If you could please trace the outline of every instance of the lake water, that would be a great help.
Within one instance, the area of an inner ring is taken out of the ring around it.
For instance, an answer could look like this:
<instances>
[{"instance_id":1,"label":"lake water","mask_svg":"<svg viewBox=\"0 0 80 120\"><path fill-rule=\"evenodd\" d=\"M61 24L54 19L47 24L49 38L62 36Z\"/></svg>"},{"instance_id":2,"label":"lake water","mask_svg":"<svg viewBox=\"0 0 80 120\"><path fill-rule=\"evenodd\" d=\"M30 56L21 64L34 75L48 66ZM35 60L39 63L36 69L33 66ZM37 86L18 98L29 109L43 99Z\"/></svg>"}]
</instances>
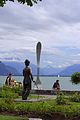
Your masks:
<instances>
[{"instance_id":1,"label":"lake water","mask_svg":"<svg viewBox=\"0 0 80 120\"><path fill-rule=\"evenodd\" d=\"M53 83L58 79L59 79L60 85L61 90L71 90L75 91L75 90L79 91L80 89L80 84L77 85L73 84L70 82L71 78L69 77L40 77L40 80L42 84L42 89L45 90L51 90L52 88ZM7 76L0 76L0 86L1 86L5 83L6 77ZM23 76L13 76L14 79L18 82L22 82L23 80ZM32 87L34 90L34 86L32 82ZM36 77L34 77L34 80L36 80Z\"/></svg>"}]
</instances>

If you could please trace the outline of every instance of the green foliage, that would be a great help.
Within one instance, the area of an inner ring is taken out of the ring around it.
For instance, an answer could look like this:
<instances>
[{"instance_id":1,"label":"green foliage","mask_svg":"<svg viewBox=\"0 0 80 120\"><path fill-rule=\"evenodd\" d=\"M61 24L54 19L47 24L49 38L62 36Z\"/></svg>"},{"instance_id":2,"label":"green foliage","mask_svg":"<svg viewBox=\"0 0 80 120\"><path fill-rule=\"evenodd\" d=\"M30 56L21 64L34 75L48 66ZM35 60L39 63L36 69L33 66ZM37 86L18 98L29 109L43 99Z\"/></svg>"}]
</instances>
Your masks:
<instances>
[{"instance_id":1,"label":"green foliage","mask_svg":"<svg viewBox=\"0 0 80 120\"><path fill-rule=\"evenodd\" d=\"M9 98L4 98L6 99L2 98L4 99L0 99L0 111L4 111L3 112L7 111L11 112L11 111L13 112L14 111L19 114L30 112L35 112L37 115L37 111L39 113L45 114L44 115L48 114L51 115L51 113L60 113L64 115L69 118L73 116L80 115L80 103L71 102L71 104L63 104L63 102L61 102L60 106L58 103L57 105L55 99L49 100L50 101L38 102L31 102L33 103L27 102L21 102L17 103L13 101L10 100L9 102Z\"/></svg>"},{"instance_id":2,"label":"green foliage","mask_svg":"<svg viewBox=\"0 0 80 120\"><path fill-rule=\"evenodd\" d=\"M46 115L48 113L50 115L54 112L63 114L64 115L67 117L71 117L73 116L80 115L80 95L77 93L76 93L72 95L70 96L72 97L66 96L61 92L58 94L56 99L52 99L47 101L39 102L15 102L14 99L17 93L15 93L19 91L17 90L16 90L13 88L8 87L4 86L3 87L0 91L1 91L0 94L1 98L0 99L0 111L6 112L4 111L14 112L19 113L17 114L30 112L34 112L38 113L36 112ZM36 98L36 96L30 95L30 98ZM42 97L44 96L39 96Z\"/></svg>"},{"instance_id":3,"label":"green foliage","mask_svg":"<svg viewBox=\"0 0 80 120\"><path fill-rule=\"evenodd\" d=\"M71 82L76 84L80 83L80 72L74 72L76 73L72 74L71 78Z\"/></svg>"},{"instance_id":4,"label":"green foliage","mask_svg":"<svg viewBox=\"0 0 80 120\"><path fill-rule=\"evenodd\" d=\"M13 100L8 98L2 98L4 99L0 99L0 111L13 111L14 109L14 105L15 107L14 103L15 104Z\"/></svg>"},{"instance_id":5,"label":"green foliage","mask_svg":"<svg viewBox=\"0 0 80 120\"><path fill-rule=\"evenodd\" d=\"M22 91L22 87L20 87L16 86L18 87L13 87L12 90L19 95L21 95Z\"/></svg>"},{"instance_id":6,"label":"green foliage","mask_svg":"<svg viewBox=\"0 0 80 120\"><path fill-rule=\"evenodd\" d=\"M33 112L31 111L40 112L44 112L44 113L48 111L50 111L50 109L52 106L48 103L46 101L44 102L38 102L34 103L36 102L30 103L22 103L16 104L15 109L16 111L23 112L23 113L26 112Z\"/></svg>"},{"instance_id":7,"label":"green foliage","mask_svg":"<svg viewBox=\"0 0 80 120\"><path fill-rule=\"evenodd\" d=\"M59 106L60 105L66 104L66 102L64 94L61 92L57 95L56 102Z\"/></svg>"},{"instance_id":8,"label":"green foliage","mask_svg":"<svg viewBox=\"0 0 80 120\"><path fill-rule=\"evenodd\" d=\"M15 94L15 90L9 87L3 86L2 90L0 92L0 98L17 98L19 96L16 92Z\"/></svg>"},{"instance_id":9,"label":"green foliage","mask_svg":"<svg viewBox=\"0 0 80 120\"><path fill-rule=\"evenodd\" d=\"M78 94L77 92L71 96L70 96L69 100L70 98L70 101L75 102L80 102L80 94Z\"/></svg>"},{"instance_id":10,"label":"green foliage","mask_svg":"<svg viewBox=\"0 0 80 120\"><path fill-rule=\"evenodd\" d=\"M15 111L22 112L26 112L30 111L30 104L28 103L23 103L25 104L21 103L20 104L16 104L15 109Z\"/></svg>"},{"instance_id":11,"label":"green foliage","mask_svg":"<svg viewBox=\"0 0 80 120\"><path fill-rule=\"evenodd\" d=\"M19 3L26 4L29 6L33 6L33 3L36 3L36 5L38 1L43 1L41 0L17 0ZM0 0L0 6L3 7L4 5L5 3L6 5L6 1L10 1L14 2L14 0Z\"/></svg>"}]
</instances>

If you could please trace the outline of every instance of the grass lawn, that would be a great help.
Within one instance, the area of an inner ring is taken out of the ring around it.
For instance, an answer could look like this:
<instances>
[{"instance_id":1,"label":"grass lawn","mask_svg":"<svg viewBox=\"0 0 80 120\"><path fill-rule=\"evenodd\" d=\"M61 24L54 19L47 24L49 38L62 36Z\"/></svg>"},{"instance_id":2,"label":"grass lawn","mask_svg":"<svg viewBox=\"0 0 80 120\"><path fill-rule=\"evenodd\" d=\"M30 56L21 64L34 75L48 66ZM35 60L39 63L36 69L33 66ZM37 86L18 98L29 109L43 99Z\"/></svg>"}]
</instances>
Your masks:
<instances>
[{"instance_id":1,"label":"grass lawn","mask_svg":"<svg viewBox=\"0 0 80 120\"><path fill-rule=\"evenodd\" d=\"M26 117L23 117L11 116L4 115L0 115L0 120L30 120Z\"/></svg>"}]
</instances>

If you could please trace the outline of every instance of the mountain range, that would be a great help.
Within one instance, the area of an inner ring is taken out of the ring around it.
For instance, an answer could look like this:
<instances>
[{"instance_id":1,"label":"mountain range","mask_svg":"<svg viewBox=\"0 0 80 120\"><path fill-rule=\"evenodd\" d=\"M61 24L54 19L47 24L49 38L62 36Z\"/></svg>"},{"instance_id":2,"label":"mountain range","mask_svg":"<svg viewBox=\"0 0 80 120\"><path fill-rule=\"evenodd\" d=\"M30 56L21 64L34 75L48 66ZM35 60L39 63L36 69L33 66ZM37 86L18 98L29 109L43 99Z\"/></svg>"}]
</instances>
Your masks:
<instances>
[{"instance_id":1,"label":"mountain range","mask_svg":"<svg viewBox=\"0 0 80 120\"><path fill-rule=\"evenodd\" d=\"M54 68L50 66L47 66L43 68L40 68L40 75L58 75L56 74L62 70L64 69L58 68ZM19 62L13 61L15 62L11 61L7 62L9 61L4 61L6 62L2 62L7 66L13 67L18 71L19 75L23 75L22 74L23 69L25 66L23 62ZM37 66L31 63L30 66L32 70L33 75L37 75Z\"/></svg>"},{"instance_id":2,"label":"mountain range","mask_svg":"<svg viewBox=\"0 0 80 120\"><path fill-rule=\"evenodd\" d=\"M9 73L13 73L14 75L18 75L20 73L15 69L17 68L6 65L0 61L0 75L8 75Z\"/></svg>"},{"instance_id":3,"label":"mountain range","mask_svg":"<svg viewBox=\"0 0 80 120\"><path fill-rule=\"evenodd\" d=\"M45 75L50 76L58 76L56 75L65 76L70 76L75 72L80 72L80 64L76 64L69 66L65 68L55 68L51 66L47 66L43 68L41 66L40 71L40 75L47 76ZM25 66L23 62L11 61L3 61L1 62L0 60L0 75L9 75L7 74L12 73L14 75L22 75L23 68L25 67ZM37 75L37 66L36 65L31 63L30 66L32 70L33 75Z\"/></svg>"},{"instance_id":4,"label":"mountain range","mask_svg":"<svg viewBox=\"0 0 80 120\"><path fill-rule=\"evenodd\" d=\"M80 72L80 64L76 64L69 66L60 72L59 75L64 76L70 76L74 73L76 72Z\"/></svg>"}]
</instances>

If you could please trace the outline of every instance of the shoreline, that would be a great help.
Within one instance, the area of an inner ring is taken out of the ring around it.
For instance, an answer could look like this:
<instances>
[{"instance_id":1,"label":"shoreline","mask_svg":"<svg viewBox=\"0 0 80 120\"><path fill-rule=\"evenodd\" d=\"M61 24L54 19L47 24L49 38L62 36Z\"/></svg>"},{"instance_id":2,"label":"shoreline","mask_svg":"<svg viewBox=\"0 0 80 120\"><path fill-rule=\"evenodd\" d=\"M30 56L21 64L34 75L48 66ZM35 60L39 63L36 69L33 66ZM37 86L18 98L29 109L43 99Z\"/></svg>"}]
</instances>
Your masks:
<instances>
[{"instance_id":1,"label":"shoreline","mask_svg":"<svg viewBox=\"0 0 80 120\"><path fill-rule=\"evenodd\" d=\"M55 94L53 90L33 90L32 88L31 93L31 94L35 94L48 95L55 95ZM62 92L65 94L72 94L78 92L76 93L80 93L80 91L76 91L64 90L59 91Z\"/></svg>"}]
</instances>

